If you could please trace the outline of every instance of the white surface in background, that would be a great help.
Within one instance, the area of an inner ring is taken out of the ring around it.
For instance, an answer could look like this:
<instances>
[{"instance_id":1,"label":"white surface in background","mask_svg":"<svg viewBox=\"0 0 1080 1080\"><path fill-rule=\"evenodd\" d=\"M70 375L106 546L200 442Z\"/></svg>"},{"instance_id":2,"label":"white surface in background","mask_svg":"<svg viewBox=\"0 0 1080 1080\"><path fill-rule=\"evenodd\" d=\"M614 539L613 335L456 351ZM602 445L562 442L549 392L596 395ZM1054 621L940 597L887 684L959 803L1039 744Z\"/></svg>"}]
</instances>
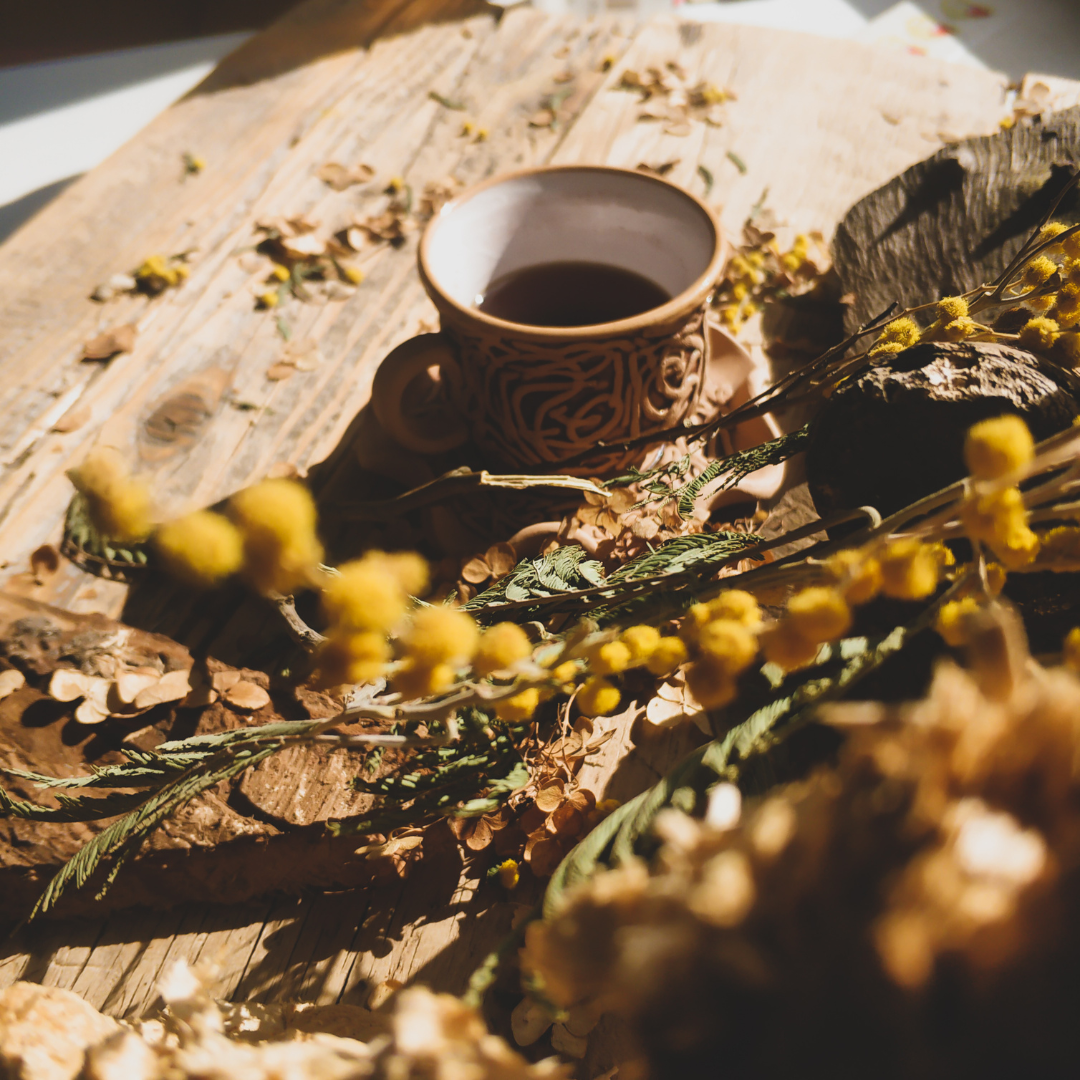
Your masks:
<instances>
[{"instance_id":1,"label":"white surface in background","mask_svg":"<svg viewBox=\"0 0 1080 1080\"><path fill-rule=\"evenodd\" d=\"M918 5L908 0L903 0L872 20L854 37L860 41L897 47L919 55L926 55L939 60L984 68L990 66L971 51L961 34L952 32ZM974 21L982 23L987 19L979 19Z\"/></svg>"},{"instance_id":2,"label":"white surface in background","mask_svg":"<svg viewBox=\"0 0 1080 1080\"><path fill-rule=\"evenodd\" d=\"M225 55L247 38L248 34L230 34L190 41L0 69L0 207L42 187L88 170L113 152L179 97L199 83ZM187 148L178 148L177 168L181 169L180 153Z\"/></svg>"},{"instance_id":3,"label":"white surface in background","mask_svg":"<svg viewBox=\"0 0 1080 1080\"><path fill-rule=\"evenodd\" d=\"M839 38L850 38L856 36L867 26L869 19L847 0L741 0L741 2L709 3L686 3L678 6L678 15L696 21L719 22L804 32ZM541 7L548 0L540 0Z\"/></svg>"},{"instance_id":4,"label":"white surface in background","mask_svg":"<svg viewBox=\"0 0 1080 1080\"><path fill-rule=\"evenodd\" d=\"M247 38L244 33L0 70L0 240L62 189L64 181L98 164L176 99L197 84L221 58ZM1080 79L1080 0L900 0L728 0L700 3L677 0L532 0L534 6L556 13L597 14L605 11L646 16L674 9L683 18L776 28L889 45L935 58L1002 70L1018 81L1028 71Z\"/></svg>"}]
</instances>

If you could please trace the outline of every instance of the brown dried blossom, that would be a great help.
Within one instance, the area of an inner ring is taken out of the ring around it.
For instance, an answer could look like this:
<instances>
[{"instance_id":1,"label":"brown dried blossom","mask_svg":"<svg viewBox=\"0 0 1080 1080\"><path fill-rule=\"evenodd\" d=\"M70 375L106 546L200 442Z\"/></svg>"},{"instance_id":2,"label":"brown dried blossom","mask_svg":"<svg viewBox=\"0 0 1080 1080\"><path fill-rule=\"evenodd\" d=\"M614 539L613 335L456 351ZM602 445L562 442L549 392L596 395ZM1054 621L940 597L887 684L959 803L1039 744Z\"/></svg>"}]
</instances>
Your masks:
<instances>
[{"instance_id":1,"label":"brown dried blossom","mask_svg":"<svg viewBox=\"0 0 1080 1080\"><path fill-rule=\"evenodd\" d=\"M349 168L336 162L328 162L319 168L317 174L318 178L335 190L342 191L353 185L367 183L374 177L375 171L371 166L364 163L359 163Z\"/></svg>"},{"instance_id":2,"label":"brown dried blossom","mask_svg":"<svg viewBox=\"0 0 1080 1080\"><path fill-rule=\"evenodd\" d=\"M639 1034L655 1077L714 1076L718 1061L730 1077L815 1073L827 1063L831 1075L870 1075L885 1061L891 1077L1058 1075L1073 1055L1071 1031L1078 999L1075 976L1080 943L1080 678L1068 669L1043 669L1031 661L1012 613L996 607L973 639L969 671L944 661L925 699L901 707L870 703L833 706L827 719L849 733L837 764L754 800L740 811L740 792L728 782L716 785L696 817L666 809L655 822L663 846L653 868L631 861L571 893L553 920L530 927L524 963L550 1000L563 1007L588 1005L620 1012Z\"/></svg>"},{"instance_id":3,"label":"brown dried blossom","mask_svg":"<svg viewBox=\"0 0 1080 1080\"><path fill-rule=\"evenodd\" d=\"M782 251L773 232L761 227L764 213L747 219L743 228L743 243L732 256L714 295L713 304L725 326L732 331L737 331L746 320L760 311L763 305L781 295L790 296L803 295L818 287L832 265L827 245L821 233L817 232L796 235L789 250Z\"/></svg>"},{"instance_id":4,"label":"brown dried blossom","mask_svg":"<svg viewBox=\"0 0 1080 1080\"><path fill-rule=\"evenodd\" d=\"M273 309L288 295L307 301L321 295L323 299L344 299L351 295L354 287L363 280L363 272L348 261L353 252L340 238L310 219L300 216L289 218L277 217L263 220L256 225L256 231L262 233L265 238L258 244L257 251L273 260L264 281L259 287L257 298L260 307ZM285 378L290 373L279 368L271 378Z\"/></svg>"},{"instance_id":5,"label":"brown dried blossom","mask_svg":"<svg viewBox=\"0 0 1080 1080\"><path fill-rule=\"evenodd\" d=\"M479 1014L456 998L388 980L375 988L366 1008L348 1004L325 1007L304 1003L268 1005L216 1002L207 991L203 972L181 960L167 967L158 988L164 1008L155 1016L117 1024L70 991L20 981L0 992L0 1074L32 1080L243 1080L410 1080L561 1080L569 1071L553 1058L531 1064L489 1031Z\"/></svg>"},{"instance_id":6,"label":"brown dried blossom","mask_svg":"<svg viewBox=\"0 0 1080 1080\"><path fill-rule=\"evenodd\" d=\"M582 718L577 728L539 750L530 764L530 783L512 796L499 810L474 818L449 818L450 828L461 845L474 852L491 850L498 862L509 859L528 865L535 878L548 878L572 848L617 805L610 802L598 804L594 793L578 786L573 774L583 761L613 737L614 728L594 736L592 722Z\"/></svg>"},{"instance_id":7,"label":"brown dried blossom","mask_svg":"<svg viewBox=\"0 0 1080 1080\"><path fill-rule=\"evenodd\" d=\"M643 73L630 69L624 71L616 88L637 92L644 106L638 114L638 121L661 121L667 134L687 136L692 130L691 120L699 120L713 126L722 126L724 119L724 103L737 97L731 90L720 88L707 81L691 83L687 72L677 62L669 61L662 67L649 67Z\"/></svg>"}]
</instances>

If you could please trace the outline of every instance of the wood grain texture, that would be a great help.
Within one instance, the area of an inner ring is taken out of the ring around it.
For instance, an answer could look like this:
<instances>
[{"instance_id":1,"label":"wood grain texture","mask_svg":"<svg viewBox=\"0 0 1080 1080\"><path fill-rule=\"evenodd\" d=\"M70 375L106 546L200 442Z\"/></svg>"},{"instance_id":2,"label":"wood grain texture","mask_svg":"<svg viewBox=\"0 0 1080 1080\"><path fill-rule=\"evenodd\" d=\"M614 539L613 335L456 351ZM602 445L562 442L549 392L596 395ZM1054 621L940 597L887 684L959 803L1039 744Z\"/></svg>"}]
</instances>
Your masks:
<instances>
[{"instance_id":1,"label":"wood grain texture","mask_svg":"<svg viewBox=\"0 0 1080 1080\"><path fill-rule=\"evenodd\" d=\"M256 310L243 252L255 242L256 221L301 213L330 226L381 208L385 181L398 174L416 191L450 173L466 185L503 170L546 161L655 165L678 159L669 176L699 194L705 191L699 165L716 178L710 197L733 233L762 196L789 233L817 228L830 236L847 206L951 139L994 131L1003 113L1003 80L996 75L868 47L758 29L657 22L642 29L613 19L576 23L518 7L497 21L482 8L423 0L311 0L230 58L200 87L21 229L0 250L0 550L12 571L22 571L32 549L57 538L70 487L63 473L99 440L135 453L153 412L184 387L206 402L207 419L187 442L141 460L167 510L212 503L284 462L304 471L333 453L367 400L374 369L387 351L434 317L414 270L416 235L370 260L365 281L348 300L317 304L286 303L279 311L296 338L313 337L325 359L317 368L274 383L265 374L284 349L274 314ZM449 844L432 852L408 881L342 893L260 901L229 908L206 905L34 927L0 956L0 986L21 978L72 986L113 1015L136 1015L153 1001L160 971L176 956L209 965L220 996L362 1002L381 981L416 979L459 991L472 968L507 930L519 901L492 891ZM666 135L659 124L638 121L636 95L615 89L624 70L675 60L696 76L736 91L721 128L695 124L688 136ZM668 736L630 751L633 731L627 719L585 778L598 794L626 797L655 779L678 748ZM185 635L217 649L251 628L231 596L185 608L175 593L143 597L144 625L183 623ZM98 306L87 298L97 283L159 251L168 254L193 250L191 279L156 299L126 298ZM88 578L68 566L32 594L80 610L120 611L126 588ZM140 329L134 350L105 363L80 363L82 343L108 327L131 322ZM327 160L373 165L377 181L336 193L314 175ZM569 87L555 129L532 127L528 120L555 91ZM74 432L52 432L57 418L83 407L91 418ZM188 150L208 160L204 174L182 180L181 155ZM489 133L481 143L460 135L465 117ZM450 111L428 96L432 90L466 105Z\"/></svg>"},{"instance_id":2,"label":"wood grain texture","mask_svg":"<svg viewBox=\"0 0 1080 1080\"><path fill-rule=\"evenodd\" d=\"M855 298L846 315L850 330L898 300L904 307L967 291L996 279L1007 267L1080 164L1080 106L1027 121L988 137L967 139L948 146L910 168L851 208L837 227L834 264L845 291ZM1071 225L1080 219L1080 199L1074 190L1060 205L1055 217Z\"/></svg>"}]
</instances>

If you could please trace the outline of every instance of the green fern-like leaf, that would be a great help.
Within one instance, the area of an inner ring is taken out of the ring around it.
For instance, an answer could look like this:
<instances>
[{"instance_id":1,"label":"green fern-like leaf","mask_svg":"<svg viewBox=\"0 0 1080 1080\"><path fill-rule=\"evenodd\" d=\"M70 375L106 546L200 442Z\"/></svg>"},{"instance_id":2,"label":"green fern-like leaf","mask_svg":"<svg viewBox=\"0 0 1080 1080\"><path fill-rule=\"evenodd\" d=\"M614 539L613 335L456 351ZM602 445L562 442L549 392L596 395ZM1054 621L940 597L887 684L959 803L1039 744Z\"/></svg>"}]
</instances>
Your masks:
<instances>
[{"instance_id":1,"label":"green fern-like leaf","mask_svg":"<svg viewBox=\"0 0 1080 1080\"><path fill-rule=\"evenodd\" d=\"M257 748L243 749L206 762L181 775L144 800L137 808L115 822L83 846L53 877L30 913L28 922L54 908L70 885L81 889L107 858L112 857L122 862L159 824L183 805L204 791L255 765L278 750L279 744ZM100 896L114 879L119 866L115 864L101 891Z\"/></svg>"},{"instance_id":2,"label":"green fern-like leaf","mask_svg":"<svg viewBox=\"0 0 1080 1080\"><path fill-rule=\"evenodd\" d=\"M713 533L700 533L675 538L665 543L658 548L626 563L607 578L608 582L639 580L677 573L722 561L759 542L759 538L747 533L722 531Z\"/></svg>"},{"instance_id":3,"label":"green fern-like leaf","mask_svg":"<svg viewBox=\"0 0 1080 1080\"><path fill-rule=\"evenodd\" d=\"M59 807L50 807L27 801L15 799L0 787L0 816L30 820L60 823L93 821L129 812L138 807L146 798L145 793L114 793L100 797L88 798L75 798L58 794Z\"/></svg>"},{"instance_id":4,"label":"green fern-like leaf","mask_svg":"<svg viewBox=\"0 0 1080 1080\"><path fill-rule=\"evenodd\" d=\"M809 439L810 426L806 425L797 431L782 436L753 448L733 454L725 458L711 462L701 474L677 491L671 493L677 497L678 512L685 520L693 514L695 501L717 478L723 476L723 480L716 488L717 492L727 490L737 485L742 479L761 468L780 463L805 449Z\"/></svg>"}]
</instances>

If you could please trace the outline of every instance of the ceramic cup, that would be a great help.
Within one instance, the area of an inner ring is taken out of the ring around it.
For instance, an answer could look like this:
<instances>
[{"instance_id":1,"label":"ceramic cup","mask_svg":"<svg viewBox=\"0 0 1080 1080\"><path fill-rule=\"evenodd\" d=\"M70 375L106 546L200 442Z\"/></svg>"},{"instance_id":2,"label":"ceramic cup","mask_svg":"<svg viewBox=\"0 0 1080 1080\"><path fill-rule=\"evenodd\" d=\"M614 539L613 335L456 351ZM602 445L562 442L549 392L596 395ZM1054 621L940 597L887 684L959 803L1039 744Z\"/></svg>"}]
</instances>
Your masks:
<instances>
[{"instance_id":1,"label":"ceramic cup","mask_svg":"<svg viewBox=\"0 0 1080 1080\"><path fill-rule=\"evenodd\" d=\"M440 313L441 332L415 337L389 353L375 376L372 403L379 422L398 443L424 454L449 450L470 438L493 468L549 469L572 459L579 473L610 467L634 455L600 452L582 460L600 442L617 442L678 427L697 408L706 368L705 306L724 262L725 241L713 212L694 196L662 179L636 171L597 166L560 166L526 170L488 180L445 205L426 227L419 247L419 270L424 287ZM522 268L563 261L600 262L648 276L673 298L659 306L623 320L579 327L534 326L507 321L478 310L476 304L491 282Z\"/></svg>"}]
</instances>

